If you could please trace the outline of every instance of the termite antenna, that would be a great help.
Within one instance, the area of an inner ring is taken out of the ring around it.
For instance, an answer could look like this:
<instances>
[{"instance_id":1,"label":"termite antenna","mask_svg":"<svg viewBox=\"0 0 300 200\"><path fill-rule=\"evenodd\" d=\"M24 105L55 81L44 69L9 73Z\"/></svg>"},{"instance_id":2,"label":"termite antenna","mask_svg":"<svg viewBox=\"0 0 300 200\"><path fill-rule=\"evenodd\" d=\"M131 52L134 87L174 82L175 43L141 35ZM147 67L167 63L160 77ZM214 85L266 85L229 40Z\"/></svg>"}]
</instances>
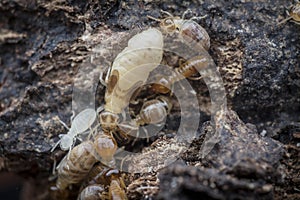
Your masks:
<instances>
[{"instance_id":1,"label":"termite antenna","mask_svg":"<svg viewBox=\"0 0 300 200\"><path fill-rule=\"evenodd\" d=\"M60 118L59 121L67 130L71 130L70 129Z\"/></svg>"},{"instance_id":2,"label":"termite antenna","mask_svg":"<svg viewBox=\"0 0 300 200\"><path fill-rule=\"evenodd\" d=\"M205 16L199 16L190 18L190 20L199 20L203 19L207 17L207 15L203 15Z\"/></svg>"},{"instance_id":3,"label":"termite antenna","mask_svg":"<svg viewBox=\"0 0 300 200\"><path fill-rule=\"evenodd\" d=\"M75 112L76 111L72 110L72 116L70 118L71 123L72 123L75 116Z\"/></svg>"},{"instance_id":4,"label":"termite antenna","mask_svg":"<svg viewBox=\"0 0 300 200\"><path fill-rule=\"evenodd\" d=\"M103 72L100 72L99 79L100 83L105 87L107 87L107 83L105 81L103 77Z\"/></svg>"},{"instance_id":5,"label":"termite antenna","mask_svg":"<svg viewBox=\"0 0 300 200\"><path fill-rule=\"evenodd\" d=\"M174 16L169 12L162 10L159 11L162 13L168 15L168 16L173 18Z\"/></svg>"},{"instance_id":6,"label":"termite antenna","mask_svg":"<svg viewBox=\"0 0 300 200\"><path fill-rule=\"evenodd\" d=\"M61 136L60 138L56 144L52 147L51 152L53 152L57 146L58 146L61 141Z\"/></svg>"},{"instance_id":7,"label":"termite antenna","mask_svg":"<svg viewBox=\"0 0 300 200\"><path fill-rule=\"evenodd\" d=\"M183 21L188 13L192 13L192 10L190 9L188 9L185 11L184 12L182 15L181 19L183 19Z\"/></svg>"},{"instance_id":8,"label":"termite antenna","mask_svg":"<svg viewBox=\"0 0 300 200\"><path fill-rule=\"evenodd\" d=\"M158 22L161 22L161 20L157 18L153 17L149 15L147 15L148 18Z\"/></svg>"},{"instance_id":9,"label":"termite antenna","mask_svg":"<svg viewBox=\"0 0 300 200\"><path fill-rule=\"evenodd\" d=\"M97 108L96 113L99 114L105 109L103 108L105 107L101 106Z\"/></svg>"}]
</instances>

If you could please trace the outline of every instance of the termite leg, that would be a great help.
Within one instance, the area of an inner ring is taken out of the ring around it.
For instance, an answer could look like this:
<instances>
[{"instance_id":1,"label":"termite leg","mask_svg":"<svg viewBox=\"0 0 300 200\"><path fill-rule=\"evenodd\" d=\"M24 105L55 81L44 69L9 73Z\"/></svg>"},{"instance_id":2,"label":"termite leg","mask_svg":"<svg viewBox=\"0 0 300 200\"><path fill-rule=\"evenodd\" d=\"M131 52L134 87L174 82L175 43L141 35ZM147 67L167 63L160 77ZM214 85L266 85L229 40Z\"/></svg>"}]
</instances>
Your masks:
<instances>
[{"instance_id":1,"label":"termite leg","mask_svg":"<svg viewBox=\"0 0 300 200\"><path fill-rule=\"evenodd\" d=\"M109 67L105 78L105 83L108 83L109 78L111 73L111 69L113 68Z\"/></svg>"},{"instance_id":2,"label":"termite leg","mask_svg":"<svg viewBox=\"0 0 300 200\"><path fill-rule=\"evenodd\" d=\"M100 72L99 79L100 83L104 86L107 87L107 84L103 78L103 72Z\"/></svg>"},{"instance_id":3,"label":"termite leg","mask_svg":"<svg viewBox=\"0 0 300 200\"><path fill-rule=\"evenodd\" d=\"M60 118L59 121L66 129L70 130L70 129Z\"/></svg>"},{"instance_id":4,"label":"termite leg","mask_svg":"<svg viewBox=\"0 0 300 200\"><path fill-rule=\"evenodd\" d=\"M52 171L53 176L55 174L56 166L57 162L55 158L54 157L54 161Z\"/></svg>"},{"instance_id":5,"label":"termite leg","mask_svg":"<svg viewBox=\"0 0 300 200\"><path fill-rule=\"evenodd\" d=\"M54 150L59 144L61 140L60 138L58 142L56 142L56 144L52 147L51 152L55 151ZM59 136L61 139L62 135L62 134L60 134Z\"/></svg>"},{"instance_id":6,"label":"termite leg","mask_svg":"<svg viewBox=\"0 0 300 200\"><path fill-rule=\"evenodd\" d=\"M300 22L293 20L291 20L292 22L298 25L300 25Z\"/></svg>"},{"instance_id":7,"label":"termite leg","mask_svg":"<svg viewBox=\"0 0 300 200\"><path fill-rule=\"evenodd\" d=\"M188 20L199 20L203 19L207 17L207 15L203 15L205 16L199 16L201 17L197 16L199 17L193 17Z\"/></svg>"},{"instance_id":8,"label":"termite leg","mask_svg":"<svg viewBox=\"0 0 300 200\"><path fill-rule=\"evenodd\" d=\"M96 113L98 114L104 110L104 108L105 107L101 106L97 108Z\"/></svg>"},{"instance_id":9,"label":"termite leg","mask_svg":"<svg viewBox=\"0 0 300 200\"><path fill-rule=\"evenodd\" d=\"M161 22L162 20L156 18L149 15L147 15L148 18L158 22Z\"/></svg>"}]
</instances>

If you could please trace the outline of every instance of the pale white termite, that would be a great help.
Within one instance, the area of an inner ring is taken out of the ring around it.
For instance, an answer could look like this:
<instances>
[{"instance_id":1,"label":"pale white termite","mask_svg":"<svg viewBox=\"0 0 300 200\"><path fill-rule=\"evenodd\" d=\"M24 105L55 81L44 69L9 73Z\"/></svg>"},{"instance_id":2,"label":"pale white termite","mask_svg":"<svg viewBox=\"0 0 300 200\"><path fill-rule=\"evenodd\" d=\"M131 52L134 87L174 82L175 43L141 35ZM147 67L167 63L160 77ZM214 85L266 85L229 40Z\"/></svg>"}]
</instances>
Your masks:
<instances>
[{"instance_id":1,"label":"pale white termite","mask_svg":"<svg viewBox=\"0 0 300 200\"><path fill-rule=\"evenodd\" d=\"M150 28L132 37L128 42L128 45L115 59L112 65L110 75L108 80L107 89L105 96L105 103L104 109L113 113L121 113L123 109L128 103L126 101L128 96L128 92L130 92L138 86L145 82L148 77L150 72L159 65L162 59L163 49L163 37L161 32L157 29L153 28Z\"/></svg>"},{"instance_id":2,"label":"pale white termite","mask_svg":"<svg viewBox=\"0 0 300 200\"><path fill-rule=\"evenodd\" d=\"M104 130L113 131L116 127L118 123L118 114L121 114L127 105L135 90L143 84L147 80L149 73L159 65L162 59L163 51L163 35L158 29L150 28L134 36L128 41L128 45L115 59L106 80L107 90L106 88L104 111L100 113L100 122L101 126Z\"/></svg>"},{"instance_id":3,"label":"pale white termite","mask_svg":"<svg viewBox=\"0 0 300 200\"><path fill-rule=\"evenodd\" d=\"M54 146L51 150L52 153L59 143L61 149L65 151L67 150L71 150L75 142L76 138L77 135L82 133L86 131L94 122L96 118L96 111L93 109L88 108L80 112L74 119L71 124L71 128L68 128L62 121L61 123L68 129L69 129L67 134L61 134L59 135L60 139Z\"/></svg>"}]
</instances>

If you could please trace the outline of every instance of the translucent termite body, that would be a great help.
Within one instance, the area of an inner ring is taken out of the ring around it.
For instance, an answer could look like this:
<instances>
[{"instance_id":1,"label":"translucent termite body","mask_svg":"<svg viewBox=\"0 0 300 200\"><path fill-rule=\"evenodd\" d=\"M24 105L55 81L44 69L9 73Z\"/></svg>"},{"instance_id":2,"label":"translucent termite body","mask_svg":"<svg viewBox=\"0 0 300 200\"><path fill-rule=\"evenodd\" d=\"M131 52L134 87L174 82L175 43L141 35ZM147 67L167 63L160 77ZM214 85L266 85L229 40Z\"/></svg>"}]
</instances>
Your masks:
<instances>
[{"instance_id":1,"label":"translucent termite body","mask_svg":"<svg viewBox=\"0 0 300 200\"><path fill-rule=\"evenodd\" d=\"M119 170L111 168L108 167L100 164L98 164L93 167L88 176L87 183L83 185L83 188L79 195L78 199L82 200L93 199L112 199L116 200L118 199L122 200L126 200L127 198L125 190L126 190L126 186ZM104 190L107 188L108 186L108 194L105 194Z\"/></svg>"},{"instance_id":2,"label":"translucent termite body","mask_svg":"<svg viewBox=\"0 0 300 200\"><path fill-rule=\"evenodd\" d=\"M200 51L198 56L193 58L193 59L183 63L179 63L179 67L175 68L175 72L171 76L167 76L159 77L157 79L158 84L152 84L151 89L155 92L165 94L169 93L171 87L174 83L179 81L185 78L190 78L196 74L198 74L198 70L195 67L196 64L198 69L205 68L208 64L208 60L205 54L203 56L200 52L207 51L210 47L210 38L208 34L205 29L196 22L191 19L186 21L184 18L185 12L182 18L173 16L169 13L165 11L161 11L166 14L170 16L160 20L150 16L147 17L154 20L160 22L160 27L166 32L171 35L176 34L179 36L184 43Z\"/></svg>"},{"instance_id":3,"label":"translucent termite body","mask_svg":"<svg viewBox=\"0 0 300 200\"><path fill-rule=\"evenodd\" d=\"M104 187L100 184L93 184L95 185L90 185L83 189L80 193L77 199L80 200L98 200L102 198L103 199L101 194L105 191Z\"/></svg>"},{"instance_id":4,"label":"translucent termite body","mask_svg":"<svg viewBox=\"0 0 300 200\"><path fill-rule=\"evenodd\" d=\"M98 159L100 161L105 165L110 167L114 167L115 163L114 156L116 152L118 147L113 135L106 133L101 132L101 133L96 136L94 142L94 147L96 152L97 152L96 156L99 156Z\"/></svg>"},{"instance_id":5,"label":"translucent termite body","mask_svg":"<svg viewBox=\"0 0 300 200\"><path fill-rule=\"evenodd\" d=\"M200 72L195 68L196 65L201 69L205 68L208 64L208 60L205 55L199 55L190 60L180 64L179 67L175 68L171 75L169 76L158 76L156 77L156 81L157 83L152 84L150 87L151 90L156 93L165 94L170 93L170 89L174 83L175 83L185 78L188 78L192 80L198 80L201 78L200 76L195 78L193 77Z\"/></svg>"},{"instance_id":6,"label":"translucent termite body","mask_svg":"<svg viewBox=\"0 0 300 200\"><path fill-rule=\"evenodd\" d=\"M67 150L71 150L74 145L76 138L77 135L82 133L86 131L87 129L91 127L91 126L94 122L96 118L96 111L93 109L86 109L82 111L81 111L74 119L71 124L71 128L70 129L62 122L61 122L65 127L69 129L68 133L59 135L60 139L54 146L51 150L51 152L54 151L54 150L57 146L59 144L61 149L65 151Z\"/></svg>"},{"instance_id":7,"label":"translucent termite body","mask_svg":"<svg viewBox=\"0 0 300 200\"><path fill-rule=\"evenodd\" d=\"M135 120L137 125L151 124L155 124L160 123L165 120L165 119L170 111L172 107L172 105L169 98L162 96L160 96L155 99L144 102L139 114L134 120Z\"/></svg>"},{"instance_id":8,"label":"translucent termite body","mask_svg":"<svg viewBox=\"0 0 300 200\"><path fill-rule=\"evenodd\" d=\"M112 65L109 76L107 82L107 89L105 95L105 101L104 110L112 113L117 114L121 113L126 106L127 106L132 93L146 81L149 75L149 73L159 65L162 59L163 51L163 37L161 32L157 29L153 28L150 28L132 37L128 42L128 45L115 59Z\"/></svg>"},{"instance_id":9,"label":"translucent termite body","mask_svg":"<svg viewBox=\"0 0 300 200\"><path fill-rule=\"evenodd\" d=\"M135 91L147 80L149 73L159 65L162 59L163 53L163 37L161 32L158 29L150 28L134 36L128 41L128 45L115 59L112 65L110 72L107 77L106 83L107 87L105 95L105 101L104 110L100 114L100 125L103 130L108 133L115 133L117 130L120 123L119 115L123 112L125 107L129 104L130 99Z\"/></svg>"},{"instance_id":10,"label":"translucent termite body","mask_svg":"<svg viewBox=\"0 0 300 200\"><path fill-rule=\"evenodd\" d=\"M119 123L114 133L114 136L118 142L118 143L125 144L133 140L133 136L135 138L134 141L140 136L139 133L139 127L140 127L147 124L158 124L162 123L170 112L172 105L170 99L166 96L159 96L155 99L145 101L139 113L133 118L128 123L127 121ZM144 129L145 133L148 135L147 131L148 130Z\"/></svg>"},{"instance_id":11,"label":"translucent termite body","mask_svg":"<svg viewBox=\"0 0 300 200\"><path fill-rule=\"evenodd\" d=\"M184 13L182 18L178 17L179 16L176 17L165 11L161 11L166 14L170 16L161 20L150 16L147 17L156 21L160 22L160 26L163 30L169 34L173 34L176 33L186 43L190 43L194 46L195 45L199 45L205 49L207 51L210 47L210 38L206 30L196 22L191 19L188 20L184 19L184 17L185 13Z\"/></svg>"},{"instance_id":12,"label":"translucent termite body","mask_svg":"<svg viewBox=\"0 0 300 200\"><path fill-rule=\"evenodd\" d=\"M62 190L66 189L69 185L81 182L85 177L93 166L97 161L93 154L94 149L94 145L92 141L87 141L78 145L71 150L68 155L65 156L58 166L58 178L56 182L56 185L57 189Z\"/></svg>"},{"instance_id":13,"label":"translucent termite body","mask_svg":"<svg viewBox=\"0 0 300 200\"><path fill-rule=\"evenodd\" d=\"M113 137L100 132L98 133L93 142L90 140L83 142L72 149L63 159L57 167L58 171L58 178L56 184L57 189L61 190L65 189L72 184L80 183L87 175L93 166L96 162L100 161L106 165L113 167L114 165L114 155L117 149L117 145Z\"/></svg>"}]
</instances>

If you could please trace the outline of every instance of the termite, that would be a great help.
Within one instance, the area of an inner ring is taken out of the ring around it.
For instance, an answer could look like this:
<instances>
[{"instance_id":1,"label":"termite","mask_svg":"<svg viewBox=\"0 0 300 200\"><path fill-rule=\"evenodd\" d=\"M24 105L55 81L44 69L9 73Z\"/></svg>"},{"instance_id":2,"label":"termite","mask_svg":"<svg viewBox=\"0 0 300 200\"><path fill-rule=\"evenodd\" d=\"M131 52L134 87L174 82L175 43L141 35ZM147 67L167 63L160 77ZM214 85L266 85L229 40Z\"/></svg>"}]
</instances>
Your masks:
<instances>
[{"instance_id":1,"label":"termite","mask_svg":"<svg viewBox=\"0 0 300 200\"><path fill-rule=\"evenodd\" d=\"M52 153L54 150L58 145L59 144L61 149L65 151L67 150L71 150L74 145L76 139L78 134L80 134L86 131L94 122L96 118L96 111L93 109L89 109L89 108L82 111L72 120L72 117L71 119L72 123L71 124L71 128L68 128L66 124L64 122L60 121L68 130L68 134L61 134L59 135L60 139L54 146L51 150Z\"/></svg>"},{"instance_id":2,"label":"termite","mask_svg":"<svg viewBox=\"0 0 300 200\"><path fill-rule=\"evenodd\" d=\"M125 190L126 190L126 186L123 179L122 175L120 171L116 169L110 168L104 165L98 164L93 167L88 176L87 183L82 185L82 189L79 195L78 199L82 200L93 199L115 199L126 200L127 198ZM108 195L105 190L108 186Z\"/></svg>"},{"instance_id":3,"label":"termite","mask_svg":"<svg viewBox=\"0 0 300 200\"><path fill-rule=\"evenodd\" d=\"M106 84L107 86L105 94L105 101L104 110L100 114L100 124L102 129L106 132L115 132L121 121L119 116L123 113L124 109L128 104L131 97L134 92L139 87L147 80L149 73L159 65L162 59L163 51L163 37L161 32L158 29L150 28L132 37L128 42L128 46L116 57L108 74L106 80Z\"/></svg>"},{"instance_id":4,"label":"termite","mask_svg":"<svg viewBox=\"0 0 300 200\"><path fill-rule=\"evenodd\" d=\"M105 95L105 103L104 107L105 111L117 114L121 113L128 104L129 99L132 93L148 79L149 73L159 65L162 59L163 49L163 37L161 32L157 29L153 28L150 28L132 37L128 42L128 45L115 59L110 70L107 82L107 87Z\"/></svg>"},{"instance_id":5,"label":"termite","mask_svg":"<svg viewBox=\"0 0 300 200\"><path fill-rule=\"evenodd\" d=\"M291 20L295 23L299 25L300 25L300 2L297 3L291 7L290 11L286 13L290 16L289 17L285 19L278 23L278 25L280 25L290 20Z\"/></svg>"},{"instance_id":6,"label":"termite","mask_svg":"<svg viewBox=\"0 0 300 200\"><path fill-rule=\"evenodd\" d=\"M184 19L185 14L191 10L187 10L183 15L182 18L174 16L167 11L161 11L169 16L163 19L158 19L151 16L147 17L151 19L160 22L160 27L164 30L169 34L173 35L175 33L181 38L184 43L192 47L197 47L200 49L199 56L193 58L193 59L186 62L180 62L178 68L175 68L175 72L170 76L158 77L157 82L160 84L153 84L151 87L152 90L159 93L165 94L169 93L172 85L176 82L181 80L185 78L190 78L198 73L198 69L203 69L208 65L208 61L206 53L210 47L210 38L206 30L196 22L192 20L194 18L188 20ZM201 78L199 76L196 80ZM205 54L201 54L202 51ZM197 70L195 67L197 66Z\"/></svg>"},{"instance_id":7,"label":"termite","mask_svg":"<svg viewBox=\"0 0 300 200\"><path fill-rule=\"evenodd\" d=\"M154 99L145 101L142 106L139 113L133 118L129 121L124 121L120 123L118 123L117 127L114 133L114 136L118 142L118 143L123 144L125 144L129 142L134 138L132 145L134 144L137 138L142 137L140 136L139 127L140 127L147 124L154 124L158 125L165 120L167 116L170 112L172 105L170 99L166 96L161 96L161 95ZM145 132L147 136L147 140L149 140L148 130L144 129L144 133Z\"/></svg>"},{"instance_id":8,"label":"termite","mask_svg":"<svg viewBox=\"0 0 300 200\"><path fill-rule=\"evenodd\" d=\"M191 43L192 46L199 45L205 49L207 51L210 47L210 38L206 30L196 22L192 20L193 18L188 20L184 19L187 12L191 10L187 10L183 15L182 17L176 17L171 14L170 13L165 11L160 11L170 16L163 19L158 19L151 16L147 17L151 19L160 22L160 27L164 30L169 34L173 34L177 32L178 36L182 38L182 41L183 39L185 43ZM200 18L204 18L205 16L203 17L199 17ZM198 17L195 17L195 19L198 18Z\"/></svg>"},{"instance_id":9,"label":"termite","mask_svg":"<svg viewBox=\"0 0 300 200\"><path fill-rule=\"evenodd\" d=\"M201 76L195 77L194 76L199 73L195 66L199 67L200 69L204 69L208 64L209 63L209 59L207 59L206 55L199 55L185 62L181 62L179 63L179 67L175 68L171 75L169 76L157 76L156 79L156 83L151 84L150 88L153 92L162 94L166 94L170 93L172 85L177 82L185 78L187 78L193 80L198 80L204 77Z\"/></svg>"},{"instance_id":10,"label":"termite","mask_svg":"<svg viewBox=\"0 0 300 200\"><path fill-rule=\"evenodd\" d=\"M86 176L92 168L95 163L99 161L103 162L105 164L113 166L114 162L114 155L117 149L117 145L113 137L100 132L95 138L94 143L90 140L81 143L72 149L63 159L57 167L58 171L58 178L56 182L56 188L60 190L64 190L65 189L72 184L80 183Z\"/></svg>"},{"instance_id":11,"label":"termite","mask_svg":"<svg viewBox=\"0 0 300 200\"><path fill-rule=\"evenodd\" d=\"M63 159L58 166L58 178L56 182L56 188L60 190L62 190L66 189L69 185L81 182L85 177L93 166L97 161L93 154L94 149L94 145L92 141L85 141L87 142L83 142L72 149Z\"/></svg>"},{"instance_id":12,"label":"termite","mask_svg":"<svg viewBox=\"0 0 300 200\"><path fill-rule=\"evenodd\" d=\"M104 185L98 184L93 184L95 185L90 185L83 189L80 193L77 199L80 200L96 200L103 199L103 195L102 194L105 190L103 186Z\"/></svg>"}]
</instances>

